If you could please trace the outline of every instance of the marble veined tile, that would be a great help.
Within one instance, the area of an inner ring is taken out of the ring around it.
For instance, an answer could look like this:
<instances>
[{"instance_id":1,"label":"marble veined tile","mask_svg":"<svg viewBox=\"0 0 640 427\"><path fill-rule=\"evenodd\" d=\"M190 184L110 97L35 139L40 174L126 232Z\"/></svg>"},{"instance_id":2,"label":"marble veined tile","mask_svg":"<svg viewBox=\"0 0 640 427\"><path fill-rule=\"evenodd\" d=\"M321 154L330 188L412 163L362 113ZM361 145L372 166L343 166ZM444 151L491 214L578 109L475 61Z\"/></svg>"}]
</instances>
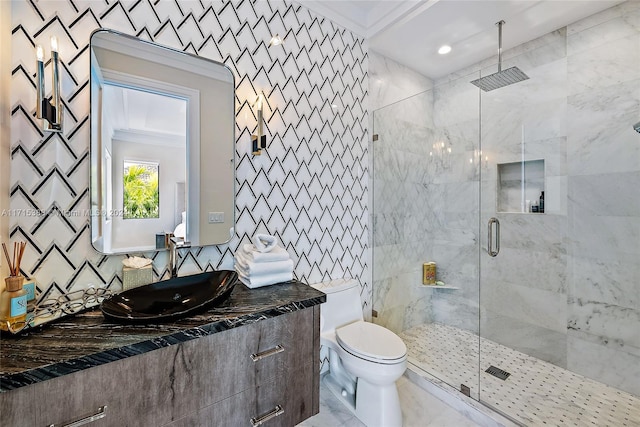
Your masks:
<instances>
[{"instance_id":1,"label":"marble veined tile","mask_svg":"<svg viewBox=\"0 0 640 427\"><path fill-rule=\"evenodd\" d=\"M483 280L481 291L481 307L488 312L490 316L497 315L513 319L539 327L562 333L566 333L567 317L567 301L566 294L558 293L540 289L532 288L524 284L509 282L499 279L494 280Z\"/></svg>"},{"instance_id":2,"label":"marble veined tile","mask_svg":"<svg viewBox=\"0 0 640 427\"><path fill-rule=\"evenodd\" d=\"M638 120L638 112L640 108L640 79L625 82L602 89L586 92L569 97L568 108L567 151L568 171L569 175L590 175L633 171L637 171L640 160L640 135L631 128Z\"/></svg>"},{"instance_id":3,"label":"marble veined tile","mask_svg":"<svg viewBox=\"0 0 640 427\"><path fill-rule=\"evenodd\" d=\"M587 17L567 26L567 34L575 34L616 18L618 18L630 12L640 9L640 4L635 1L624 1L624 2Z\"/></svg>"},{"instance_id":4,"label":"marble veined tile","mask_svg":"<svg viewBox=\"0 0 640 427\"><path fill-rule=\"evenodd\" d=\"M499 120L503 114L517 107L516 111L521 111L523 106L533 105L563 98L567 92L567 63L566 57L531 69L519 68L528 75L529 79L505 87L498 90L481 93L483 122L487 121L487 117ZM487 72L482 75L492 74Z\"/></svg>"},{"instance_id":5,"label":"marble veined tile","mask_svg":"<svg viewBox=\"0 0 640 427\"><path fill-rule=\"evenodd\" d=\"M582 51L595 48L613 41L636 35L640 30L640 11L635 1L629 1L591 16L568 26L567 47L567 54L570 56Z\"/></svg>"},{"instance_id":6,"label":"marble veined tile","mask_svg":"<svg viewBox=\"0 0 640 427\"><path fill-rule=\"evenodd\" d=\"M499 256L494 259L486 259L481 266L486 267L482 271L483 281L490 283L498 282L514 284L531 288L549 291L555 294L567 294L567 255L559 253L550 253L543 248L536 250L517 248L501 247Z\"/></svg>"},{"instance_id":7,"label":"marble veined tile","mask_svg":"<svg viewBox=\"0 0 640 427\"><path fill-rule=\"evenodd\" d=\"M606 261L616 260L620 254L640 256L640 217L622 216L597 216L575 211L570 214L570 227L569 236L571 240L571 255L599 259Z\"/></svg>"},{"instance_id":8,"label":"marble veined tile","mask_svg":"<svg viewBox=\"0 0 640 427\"><path fill-rule=\"evenodd\" d=\"M593 338L570 330L567 340L568 358L567 363L570 370L582 375L592 378L607 384L613 384L619 389L640 397L640 354L628 352L613 345L605 345L595 342ZM636 410L636 417L640 417L640 401L635 404ZM640 425L640 419L636 419L632 425Z\"/></svg>"},{"instance_id":9,"label":"marble veined tile","mask_svg":"<svg viewBox=\"0 0 640 427\"><path fill-rule=\"evenodd\" d=\"M567 350L566 345L566 330L560 332L541 327L517 318L504 316L484 310L482 312L480 330L483 338L534 357L561 367L566 367Z\"/></svg>"},{"instance_id":10,"label":"marble veined tile","mask_svg":"<svg viewBox=\"0 0 640 427\"><path fill-rule=\"evenodd\" d=\"M368 54L369 58L369 99L371 111L399 101L416 94L432 88L433 84L430 79L405 66L398 63L374 51L369 50Z\"/></svg>"},{"instance_id":11,"label":"marble veined tile","mask_svg":"<svg viewBox=\"0 0 640 427\"><path fill-rule=\"evenodd\" d=\"M497 216L500 221L501 244L501 248L510 248L537 251L535 250L543 250L554 256L559 256L567 253L567 220L566 216L560 215L542 214L536 215L518 215L503 213L498 213ZM483 214L482 224L487 224L489 218ZM483 243L486 248L486 242Z\"/></svg>"},{"instance_id":12,"label":"marble veined tile","mask_svg":"<svg viewBox=\"0 0 640 427\"><path fill-rule=\"evenodd\" d=\"M587 301L597 301L608 304L640 310L640 286L638 286L638 277L640 277L640 265L638 261L638 255L630 254L631 255L619 254L616 259L607 260L596 258L588 258L577 256L570 257L568 265L570 281L570 294L581 298Z\"/></svg>"},{"instance_id":13,"label":"marble veined tile","mask_svg":"<svg viewBox=\"0 0 640 427\"><path fill-rule=\"evenodd\" d=\"M640 162L637 171L593 175L571 176L568 181L568 187L570 202L575 216L611 216L640 217Z\"/></svg>"},{"instance_id":14,"label":"marble veined tile","mask_svg":"<svg viewBox=\"0 0 640 427\"><path fill-rule=\"evenodd\" d=\"M621 350L628 347L627 351L636 353L640 357L640 334L637 329L640 324L640 310L584 299L579 296L570 295L568 302L568 328L598 337L606 337L603 341L610 341L615 343L617 348Z\"/></svg>"},{"instance_id":15,"label":"marble veined tile","mask_svg":"<svg viewBox=\"0 0 640 427\"><path fill-rule=\"evenodd\" d=\"M568 94L572 95L597 89L601 89L624 82L640 78L640 35L637 31L633 34L587 50L581 51L568 57L567 66L567 71L572 78L568 80Z\"/></svg>"},{"instance_id":16,"label":"marble veined tile","mask_svg":"<svg viewBox=\"0 0 640 427\"><path fill-rule=\"evenodd\" d=\"M441 127L472 120L478 120L479 116L479 111L478 107L480 98L477 87L471 84L465 79L450 82L444 85L439 86L434 89L434 97L433 122L436 127Z\"/></svg>"}]
</instances>

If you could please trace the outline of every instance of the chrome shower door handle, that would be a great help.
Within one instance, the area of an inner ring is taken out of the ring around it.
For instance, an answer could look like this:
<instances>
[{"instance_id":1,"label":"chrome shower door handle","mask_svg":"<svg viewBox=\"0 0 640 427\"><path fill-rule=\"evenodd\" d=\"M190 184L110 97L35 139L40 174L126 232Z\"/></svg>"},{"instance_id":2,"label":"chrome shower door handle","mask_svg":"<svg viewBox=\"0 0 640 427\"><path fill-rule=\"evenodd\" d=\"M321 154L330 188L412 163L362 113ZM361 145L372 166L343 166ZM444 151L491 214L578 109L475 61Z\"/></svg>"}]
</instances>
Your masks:
<instances>
[{"instance_id":1,"label":"chrome shower door handle","mask_svg":"<svg viewBox=\"0 0 640 427\"><path fill-rule=\"evenodd\" d=\"M500 250L500 224L498 218L492 217L488 223L488 246L487 253L492 257L496 257ZM495 230L496 228L495 238L496 244L496 248L497 249L493 250L493 242L494 238L493 227L494 223L496 225Z\"/></svg>"}]
</instances>

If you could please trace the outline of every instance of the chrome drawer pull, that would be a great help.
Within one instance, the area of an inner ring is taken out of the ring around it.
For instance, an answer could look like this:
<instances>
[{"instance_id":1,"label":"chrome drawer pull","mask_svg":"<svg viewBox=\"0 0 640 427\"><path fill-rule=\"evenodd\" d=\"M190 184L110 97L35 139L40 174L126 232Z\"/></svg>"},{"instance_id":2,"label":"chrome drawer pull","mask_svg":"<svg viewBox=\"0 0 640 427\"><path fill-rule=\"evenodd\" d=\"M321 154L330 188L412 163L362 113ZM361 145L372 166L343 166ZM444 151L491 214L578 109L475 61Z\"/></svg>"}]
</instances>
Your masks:
<instances>
[{"instance_id":1,"label":"chrome drawer pull","mask_svg":"<svg viewBox=\"0 0 640 427\"><path fill-rule=\"evenodd\" d=\"M70 423L68 424L60 425L60 427L76 427L84 425L103 418L106 416L107 404L98 408L98 411L94 414ZM49 427L56 427L56 424L50 424Z\"/></svg>"},{"instance_id":2,"label":"chrome drawer pull","mask_svg":"<svg viewBox=\"0 0 640 427\"><path fill-rule=\"evenodd\" d=\"M263 415L256 418L251 418L251 423L252 427L256 427L261 425L269 420L278 416L284 414L284 409L278 404L274 409Z\"/></svg>"},{"instance_id":3,"label":"chrome drawer pull","mask_svg":"<svg viewBox=\"0 0 640 427\"><path fill-rule=\"evenodd\" d=\"M265 351L259 353L255 353L250 355L251 359L255 362L262 359L279 353L284 352L284 347L281 345L277 345L277 346L269 350L265 350Z\"/></svg>"}]
</instances>

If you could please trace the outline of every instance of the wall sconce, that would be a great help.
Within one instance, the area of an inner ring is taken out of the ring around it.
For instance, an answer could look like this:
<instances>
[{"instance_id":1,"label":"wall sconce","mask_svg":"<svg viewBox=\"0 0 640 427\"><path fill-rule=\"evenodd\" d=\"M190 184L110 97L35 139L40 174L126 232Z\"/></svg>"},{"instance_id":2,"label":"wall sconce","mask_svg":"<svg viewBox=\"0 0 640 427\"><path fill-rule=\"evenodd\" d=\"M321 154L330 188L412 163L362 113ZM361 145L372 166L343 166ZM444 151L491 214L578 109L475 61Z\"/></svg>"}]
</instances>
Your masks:
<instances>
[{"instance_id":1,"label":"wall sconce","mask_svg":"<svg viewBox=\"0 0 640 427\"><path fill-rule=\"evenodd\" d=\"M62 132L63 108L60 98L60 82L59 67L58 44L56 36L51 36L51 43L52 81L52 95L51 99L47 98L45 94L44 65L44 52L42 46L38 45L36 48L37 62L36 78L37 98L36 115L38 119L43 119L43 129L48 132Z\"/></svg>"},{"instance_id":2,"label":"wall sconce","mask_svg":"<svg viewBox=\"0 0 640 427\"><path fill-rule=\"evenodd\" d=\"M257 99L255 105L254 105L257 111L257 133L252 136L252 155L261 155L261 150L266 148L266 136L263 132L263 107L264 99L262 94L260 94Z\"/></svg>"}]
</instances>

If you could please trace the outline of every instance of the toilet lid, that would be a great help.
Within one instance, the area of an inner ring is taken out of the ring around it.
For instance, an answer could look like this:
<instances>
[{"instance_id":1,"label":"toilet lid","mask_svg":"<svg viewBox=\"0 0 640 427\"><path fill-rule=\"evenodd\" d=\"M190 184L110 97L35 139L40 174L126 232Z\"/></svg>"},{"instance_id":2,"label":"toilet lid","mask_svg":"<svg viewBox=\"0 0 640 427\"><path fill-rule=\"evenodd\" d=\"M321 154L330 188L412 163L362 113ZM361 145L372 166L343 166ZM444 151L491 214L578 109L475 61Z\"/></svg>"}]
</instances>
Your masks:
<instances>
[{"instance_id":1,"label":"toilet lid","mask_svg":"<svg viewBox=\"0 0 640 427\"><path fill-rule=\"evenodd\" d=\"M404 343L396 334L381 326L371 323L362 321L358 321L336 329L336 337L339 344L345 349L353 354L373 359L390 360L403 358L406 354L406 347Z\"/></svg>"}]
</instances>

